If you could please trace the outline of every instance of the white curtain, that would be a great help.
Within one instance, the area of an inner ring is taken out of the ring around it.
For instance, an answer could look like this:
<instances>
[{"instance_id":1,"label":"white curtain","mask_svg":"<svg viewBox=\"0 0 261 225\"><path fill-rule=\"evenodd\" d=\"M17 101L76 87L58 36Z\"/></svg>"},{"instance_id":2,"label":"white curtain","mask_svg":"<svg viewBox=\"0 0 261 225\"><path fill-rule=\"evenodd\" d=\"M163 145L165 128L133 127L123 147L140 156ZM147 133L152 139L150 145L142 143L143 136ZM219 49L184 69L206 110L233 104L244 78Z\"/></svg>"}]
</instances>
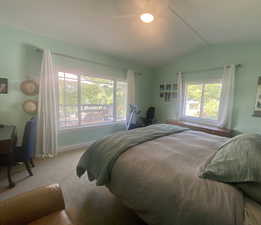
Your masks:
<instances>
[{"instance_id":1,"label":"white curtain","mask_svg":"<svg viewBox=\"0 0 261 225\"><path fill-rule=\"evenodd\" d=\"M57 77L55 73L52 57L50 50L44 50L43 55L42 61L40 78L39 87L38 113L37 130L37 147L38 153L43 157L52 157L56 155L57 151L57 131L58 115L57 117L58 107L57 99L58 93L58 82Z\"/></svg>"},{"instance_id":2,"label":"white curtain","mask_svg":"<svg viewBox=\"0 0 261 225\"><path fill-rule=\"evenodd\" d=\"M135 104L135 72L131 70L128 70L127 73L127 82L128 86L127 99L127 103L128 105L133 104Z\"/></svg>"},{"instance_id":3,"label":"white curtain","mask_svg":"<svg viewBox=\"0 0 261 225\"><path fill-rule=\"evenodd\" d=\"M127 95L127 109L126 124L126 128L128 128L131 123L136 123L136 115L135 113L131 113L130 108L130 104L133 105L137 104L136 103L135 98L135 72L131 70L128 70L127 73L127 84L128 88Z\"/></svg>"},{"instance_id":4,"label":"white curtain","mask_svg":"<svg viewBox=\"0 0 261 225\"><path fill-rule=\"evenodd\" d=\"M234 97L235 69L235 65L228 65L224 67L224 71L222 85L221 99L220 100L219 115L218 126L222 128L232 129L232 119L233 107Z\"/></svg>"},{"instance_id":5,"label":"white curtain","mask_svg":"<svg viewBox=\"0 0 261 225\"><path fill-rule=\"evenodd\" d=\"M179 72L177 78L178 91L177 94L177 113L178 111L177 118L178 120L182 120L184 107L183 105L184 103L184 92L183 77L182 72Z\"/></svg>"}]
</instances>

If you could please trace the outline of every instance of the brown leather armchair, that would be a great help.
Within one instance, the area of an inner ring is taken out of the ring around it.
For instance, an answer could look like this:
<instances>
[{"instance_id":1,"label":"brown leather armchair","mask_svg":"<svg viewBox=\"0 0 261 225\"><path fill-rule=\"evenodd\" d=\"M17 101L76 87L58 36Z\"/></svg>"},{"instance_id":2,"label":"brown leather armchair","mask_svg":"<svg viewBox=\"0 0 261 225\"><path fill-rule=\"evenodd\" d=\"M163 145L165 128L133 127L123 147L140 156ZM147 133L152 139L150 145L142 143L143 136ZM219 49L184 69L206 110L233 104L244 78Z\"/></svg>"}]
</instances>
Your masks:
<instances>
[{"instance_id":1,"label":"brown leather armchair","mask_svg":"<svg viewBox=\"0 0 261 225\"><path fill-rule=\"evenodd\" d=\"M0 225L74 225L70 219L65 210L65 205L61 189L58 184L55 184L44 187L38 188L26 193L21 194L9 199L0 201Z\"/></svg>"}]
</instances>

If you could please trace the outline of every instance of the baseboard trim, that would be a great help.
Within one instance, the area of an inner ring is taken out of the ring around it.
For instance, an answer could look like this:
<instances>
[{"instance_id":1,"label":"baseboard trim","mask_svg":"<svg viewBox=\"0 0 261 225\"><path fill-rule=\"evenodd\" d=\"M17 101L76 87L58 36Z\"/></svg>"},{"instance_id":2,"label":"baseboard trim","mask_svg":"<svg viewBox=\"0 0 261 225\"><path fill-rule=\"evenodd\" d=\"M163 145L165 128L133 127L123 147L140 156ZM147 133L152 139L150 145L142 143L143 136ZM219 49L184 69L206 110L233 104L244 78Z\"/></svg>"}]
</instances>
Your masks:
<instances>
[{"instance_id":1,"label":"baseboard trim","mask_svg":"<svg viewBox=\"0 0 261 225\"><path fill-rule=\"evenodd\" d=\"M58 148L58 153L63 152L74 150L82 148L86 148L92 144L94 142L92 141L89 142L76 144L64 146Z\"/></svg>"},{"instance_id":2,"label":"baseboard trim","mask_svg":"<svg viewBox=\"0 0 261 225\"><path fill-rule=\"evenodd\" d=\"M88 148L94 141L88 141L90 142L76 144L70 145L59 147L58 148L57 154L69 151L80 149ZM33 157L38 158L43 158L42 155L38 154L37 154ZM51 158L54 156L50 156Z\"/></svg>"}]
</instances>

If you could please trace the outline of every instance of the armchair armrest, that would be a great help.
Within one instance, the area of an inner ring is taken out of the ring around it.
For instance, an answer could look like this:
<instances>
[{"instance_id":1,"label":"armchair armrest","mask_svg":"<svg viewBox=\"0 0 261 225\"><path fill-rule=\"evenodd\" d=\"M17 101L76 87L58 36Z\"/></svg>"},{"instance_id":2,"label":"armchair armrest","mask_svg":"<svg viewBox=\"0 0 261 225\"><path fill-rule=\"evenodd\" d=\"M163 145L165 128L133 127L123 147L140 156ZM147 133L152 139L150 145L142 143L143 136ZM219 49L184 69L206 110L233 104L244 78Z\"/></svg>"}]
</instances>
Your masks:
<instances>
[{"instance_id":1,"label":"armchair armrest","mask_svg":"<svg viewBox=\"0 0 261 225\"><path fill-rule=\"evenodd\" d=\"M0 225L18 225L16 224L22 225L27 224L35 220L54 212L59 211L65 209L65 206L62 192L58 184L53 184L55 185L51 185L44 187L38 188L26 193L21 194L9 199L0 201Z\"/></svg>"}]
</instances>

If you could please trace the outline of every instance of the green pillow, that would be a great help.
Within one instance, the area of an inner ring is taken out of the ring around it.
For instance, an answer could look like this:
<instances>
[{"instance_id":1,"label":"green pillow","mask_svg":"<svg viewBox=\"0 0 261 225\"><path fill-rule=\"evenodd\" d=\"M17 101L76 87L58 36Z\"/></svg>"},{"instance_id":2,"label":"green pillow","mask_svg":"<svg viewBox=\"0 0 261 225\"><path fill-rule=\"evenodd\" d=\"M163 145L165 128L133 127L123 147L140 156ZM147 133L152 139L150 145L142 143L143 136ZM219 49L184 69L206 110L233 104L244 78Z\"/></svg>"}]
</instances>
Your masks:
<instances>
[{"instance_id":1,"label":"green pillow","mask_svg":"<svg viewBox=\"0 0 261 225\"><path fill-rule=\"evenodd\" d=\"M218 150L200 169L200 177L219 181L224 182L234 183L243 182L261 182L261 135L255 134L243 134L235 137L229 140L221 146Z\"/></svg>"}]
</instances>

